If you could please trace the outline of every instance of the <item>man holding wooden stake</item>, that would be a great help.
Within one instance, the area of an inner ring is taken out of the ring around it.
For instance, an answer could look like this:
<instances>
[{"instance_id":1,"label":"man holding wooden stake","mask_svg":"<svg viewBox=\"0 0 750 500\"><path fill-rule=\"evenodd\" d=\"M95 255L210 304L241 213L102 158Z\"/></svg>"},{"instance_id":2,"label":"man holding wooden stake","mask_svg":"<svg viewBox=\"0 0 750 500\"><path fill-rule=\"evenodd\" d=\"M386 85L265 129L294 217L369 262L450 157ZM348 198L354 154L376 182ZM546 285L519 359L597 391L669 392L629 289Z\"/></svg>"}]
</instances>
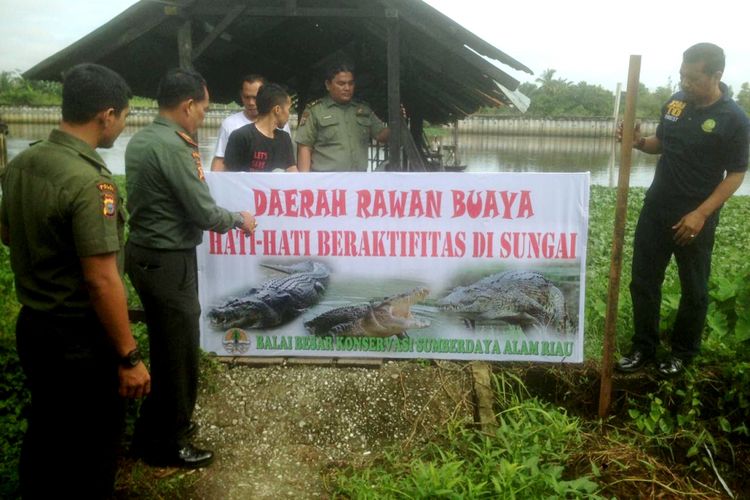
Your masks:
<instances>
[{"instance_id":1,"label":"man holding wooden stake","mask_svg":"<svg viewBox=\"0 0 750 500\"><path fill-rule=\"evenodd\" d=\"M677 317L670 334L671 354L658 363L657 370L663 377L680 374L699 352L708 306L708 284L715 233L722 205L742 183L748 164L748 143L750 124L747 116L728 94L728 89L721 81L725 63L724 51L713 43L699 43L685 50L680 70L681 88L663 107L660 121L655 136L642 137L636 126L633 147L648 154L661 154L652 184L648 190L635 232L632 268L631 295L633 304L634 332L631 352L619 360L615 368L622 372L632 372L654 363L659 342L659 321L662 282L671 256L675 256L681 287L681 296Z\"/></svg>"}]
</instances>

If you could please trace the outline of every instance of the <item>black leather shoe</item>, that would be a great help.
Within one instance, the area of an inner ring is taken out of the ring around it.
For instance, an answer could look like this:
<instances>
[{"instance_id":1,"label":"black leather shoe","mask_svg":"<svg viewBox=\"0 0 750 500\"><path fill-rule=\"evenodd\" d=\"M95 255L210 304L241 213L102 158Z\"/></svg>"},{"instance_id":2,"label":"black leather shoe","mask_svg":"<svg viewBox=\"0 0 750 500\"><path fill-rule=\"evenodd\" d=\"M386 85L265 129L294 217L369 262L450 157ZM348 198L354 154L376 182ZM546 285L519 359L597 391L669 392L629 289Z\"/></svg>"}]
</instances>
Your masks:
<instances>
[{"instance_id":1,"label":"black leather shoe","mask_svg":"<svg viewBox=\"0 0 750 500\"><path fill-rule=\"evenodd\" d=\"M661 375L665 377L672 377L678 375L683 372L685 368L688 363L684 360L678 357L674 356L670 356L670 357L659 363L657 371Z\"/></svg>"},{"instance_id":2,"label":"black leather shoe","mask_svg":"<svg viewBox=\"0 0 750 500\"><path fill-rule=\"evenodd\" d=\"M652 363L654 358L654 357L641 350L634 350L629 355L621 357L614 367L618 372L629 373L637 371Z\"/></svg>"},{"instance_id":3,"label":"black leather shoe","mask_svg":"<svg viewBox=\"0 0 750 500\"><path fill-rule=\"evenodd\" d=\"M145 462L150 465L160 467L179 467L183 468L194 469L208 466L214 461L214 455L212 451L201 449L189 444L174 452L166 454L146 454L142 457Z\"/></svg>"}]
</instances>

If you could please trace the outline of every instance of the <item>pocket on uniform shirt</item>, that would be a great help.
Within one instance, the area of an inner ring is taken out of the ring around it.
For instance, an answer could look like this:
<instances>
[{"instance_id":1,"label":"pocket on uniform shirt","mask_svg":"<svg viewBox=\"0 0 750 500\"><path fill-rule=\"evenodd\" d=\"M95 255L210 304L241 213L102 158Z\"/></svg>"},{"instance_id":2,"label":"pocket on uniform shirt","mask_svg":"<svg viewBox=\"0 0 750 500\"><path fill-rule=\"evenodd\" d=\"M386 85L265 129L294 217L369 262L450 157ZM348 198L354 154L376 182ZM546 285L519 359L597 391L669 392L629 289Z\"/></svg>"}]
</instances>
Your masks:
<instances>
[{"instance_id":1,"label":"pocket on uniform shirt","mask_svg":"<svg viewBox=\"0 0 750 500\"><path fill-rule=\"evenodd\" d=\"M318 142L322 144L328 144L341 142L338 137L339 121L332 117L330 118L324 118L320 120L319 125Z\"/></svg>"},{"instance_id":2,"label":"pocket on uniform shirt","mask_svg":"<svg viewBox=\"0 0 750 500\"><path fill-rule=\"evenodd\" d=\"M359 136L360 140L364 143L368 143L370 139L370 127L371 123L369 117L361 117L357 116L356 120L358 127Z\"/></svg>"}]
</instances>

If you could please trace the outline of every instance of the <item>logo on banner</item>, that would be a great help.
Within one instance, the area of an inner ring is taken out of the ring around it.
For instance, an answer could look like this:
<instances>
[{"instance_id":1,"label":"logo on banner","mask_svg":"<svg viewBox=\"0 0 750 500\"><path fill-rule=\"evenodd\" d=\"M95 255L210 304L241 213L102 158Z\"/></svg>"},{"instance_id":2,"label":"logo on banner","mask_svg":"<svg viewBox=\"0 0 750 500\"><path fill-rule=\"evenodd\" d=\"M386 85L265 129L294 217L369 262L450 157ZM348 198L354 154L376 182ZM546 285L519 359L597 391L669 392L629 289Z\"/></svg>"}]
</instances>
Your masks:
<instances>
[{"instance_id":1,"label":"logo on banner","mask_svg":"<svg viewBox=\"0 0 750 500\"><path fill-rule=\"evenodd\" d=\"M250 344L247 333L243 330L239 328L232 328L226 332L222 343L228 354L243 354L249 350Z\"/></svg>"}]
</instances>

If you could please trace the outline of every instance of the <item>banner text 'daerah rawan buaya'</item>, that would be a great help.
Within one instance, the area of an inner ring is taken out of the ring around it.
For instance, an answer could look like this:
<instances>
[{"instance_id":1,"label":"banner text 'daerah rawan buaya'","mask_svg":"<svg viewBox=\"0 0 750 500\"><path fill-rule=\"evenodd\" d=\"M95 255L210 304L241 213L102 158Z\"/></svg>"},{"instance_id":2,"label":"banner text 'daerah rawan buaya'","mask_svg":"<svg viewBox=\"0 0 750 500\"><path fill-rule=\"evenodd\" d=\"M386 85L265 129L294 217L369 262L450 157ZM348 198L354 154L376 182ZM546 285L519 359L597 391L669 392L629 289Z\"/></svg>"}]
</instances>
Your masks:
<instances>
[{"instance_id":1,"label":"banner text 'daerah rawan buaya'","mask_svg":"<svg viewBox=\"0 0 750 500\"><path fill-rule=\"evenodd\" d=\"M583 349L583 313L589 189L589 174L447 173L413 174L396 173L274 174L209 173L205 176L217 204L234 211L247 210L257 215L258 229L249 237L237 229L224 234L207 231L198 252L201 317L201 344L204 350L227 356L288 356L473 359L507 361L581 362Z\"/></svg>"}]
</instances>

